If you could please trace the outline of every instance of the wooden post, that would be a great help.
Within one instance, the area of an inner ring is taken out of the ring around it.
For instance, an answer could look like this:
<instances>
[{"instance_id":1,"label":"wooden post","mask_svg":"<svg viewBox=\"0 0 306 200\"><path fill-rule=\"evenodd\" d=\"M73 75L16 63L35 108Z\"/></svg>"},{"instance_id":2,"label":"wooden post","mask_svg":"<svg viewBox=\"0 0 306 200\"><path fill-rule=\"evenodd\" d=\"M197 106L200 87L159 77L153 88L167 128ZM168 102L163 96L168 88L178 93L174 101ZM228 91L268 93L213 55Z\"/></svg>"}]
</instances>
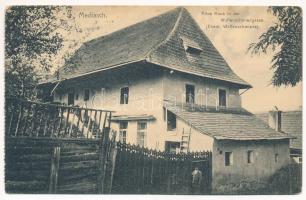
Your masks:
<instances>
[{"instance_id":1,"label":"wooden post","mask_svg":"<svg viewBox=\"0 0 306 200\"><path fill-rule=\"evenodd\" d=\"M60 152L60 147L54 147L53 152L51 159L51 165L50 176L49 189L49 193L55 194L57 189L58 173L59 168Z\"/></svg>"},{"instance_id":2,"label":"wooden post","mask_svg":"<svg viewBox=\"0 0 306 200\"><path fill-rule=\"evenodd\" d=\"M110 180L109 192L110 194L112 193L112 189L113 179L115 171L116 164L117 150L117 145L115 142L115 146L112 154L112 168Z\"/></svg>"},{"instance_id":3,"label":"wooden post","mask_svg":"<svg viewBox=\"0 0 306 200\"><path fill-rule=\"evenodd\" d=\"M100 142L99 151L99 170L97 187L98 193L103 194L105 186L105 182L104 184L105 178L106 164L107 164L106 160L107 150L109 148L107 148L109 141L109 132L110 130L105 128L104 131L102 141Z\"/></svg>"}]
</instances>

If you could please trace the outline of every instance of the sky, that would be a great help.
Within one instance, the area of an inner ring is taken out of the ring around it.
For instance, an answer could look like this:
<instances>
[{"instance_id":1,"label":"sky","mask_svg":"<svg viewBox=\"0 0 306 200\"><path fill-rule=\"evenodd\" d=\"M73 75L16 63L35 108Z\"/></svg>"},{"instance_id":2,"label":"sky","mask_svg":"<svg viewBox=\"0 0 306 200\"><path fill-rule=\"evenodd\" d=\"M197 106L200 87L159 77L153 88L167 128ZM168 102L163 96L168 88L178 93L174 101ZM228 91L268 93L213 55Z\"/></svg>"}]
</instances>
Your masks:
<instances>
[{"instance_id":1,"label":"sky","mask_svg":"<svg viewBox=\"0 0 306 200\"><path fill-rule=\"evenodd\" d=\"M199 6L195 7L186 7L187 9L198 24L224 58L235 73L254 87L242 94L242 106L252 112L265 112L272 109L277 106L279 110L287 111L300 109L302 102L302 82L294 87L273 87L270 83L273 72L271 69L271 59L275 52L271 50L266 53L268 54L252 55L246 52L250 43L257 42L260 35L276 22L276 18L272 14L267 12L267 7L250 7L246 6L242 7L222 7ZM70 34L65 37L70 38L77 38L81 43L110 33L133 24L150 18L173 9L176 7L140 6L125 7L105 6L93 6L89 7L79 6L80 7L73 7L72 15L76 18L76 22L84 31L81 33ZM224 25L236 25L236 28L228 27ZM237 20L231 22L228 20Z\"/></svg>"}]
</instances>

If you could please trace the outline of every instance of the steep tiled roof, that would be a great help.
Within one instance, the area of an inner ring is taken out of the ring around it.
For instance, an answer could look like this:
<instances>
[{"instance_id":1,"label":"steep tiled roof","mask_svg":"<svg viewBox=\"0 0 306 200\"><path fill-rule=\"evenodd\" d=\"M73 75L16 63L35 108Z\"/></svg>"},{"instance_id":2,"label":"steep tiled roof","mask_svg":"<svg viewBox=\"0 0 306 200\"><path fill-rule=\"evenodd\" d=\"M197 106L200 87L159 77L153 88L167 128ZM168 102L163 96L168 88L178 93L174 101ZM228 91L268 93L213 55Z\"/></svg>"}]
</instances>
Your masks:
<instances>
[{"instance_id":1,"label":"steep tiled roof","mask_svg":"<svg viewBox=\"0 0 306 200\"><path fill-rule=\"evenodd\" d=\"M290 145L291 148L302 149L302 111L284 111L283 113L282 111L281 122L281 130L290 135L291 136L295 137L295 139L292 139ZM268 123L268 113L261 113L256 115L265 122Z\"/></svg>"},{"instance_id":2,"label":"steep tiled roof","mask_svg":"<svg viewBox=\"0 0 306 200\"><path fill-rule=\"evenodd\" d=\"M188 109L185 107L175 105L172 103L165 102L164 105L168 110L172 112L178 117L198 130L204 134L206 134L220 140L228 139L231 140L263 140L282 139L291 138L288 135L271 129L268 125L251 113L246 111L242 112L238 112L220 111L219 112L213 111L196 110Z\"/></svg>"},{"instance_id":3,"label":"steep tiled roof","mask_svg":"<svg viewBox=\"0 0 306 200\"><path fill-rule=\"evenodd\" d=\"M62 68L60 75L62 79L70 78L80 76L127 63L145 61L182 72L193 74L204 77L221 80L237 84L242 88L246 88L251 87L248 83L243 80L234 73L223 58L197 24L185 8L177 8L161 15L125 28L108 35L95 39L85 43L79 48L71 59L69 63L75 67L70 70L66 71ZM192 62L188 61L182 38L191 43L196 44L203 50L198 57L197 62Z\"/></svg>"}]
</instances>

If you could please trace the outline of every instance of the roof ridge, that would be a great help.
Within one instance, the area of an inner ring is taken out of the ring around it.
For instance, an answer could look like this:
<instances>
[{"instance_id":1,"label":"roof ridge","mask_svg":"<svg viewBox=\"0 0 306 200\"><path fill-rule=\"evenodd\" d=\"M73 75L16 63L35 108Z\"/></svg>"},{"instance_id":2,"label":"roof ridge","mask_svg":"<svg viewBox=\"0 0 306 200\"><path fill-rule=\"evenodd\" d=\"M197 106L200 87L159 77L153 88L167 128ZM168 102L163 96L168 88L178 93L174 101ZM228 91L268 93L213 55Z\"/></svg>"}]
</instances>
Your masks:
<instances>
[{"instance_id":1,"label":"roof ridge","mask_svg":"<svg viewBox=\"0 0 306 200\"><path fill-rule=\"evenodd\" d=\"M106 39L111 36L118 33L119 32L123 31L130 28L146 22L156 18L161 17L161 16L166 14L172 12L177 9L182 9L179 7L177 8L175 8L168 11L160 14L156 16L150 17L149 18L135 23L124 27L120 28L119 29L109 33L97 37L84 42L81 46L85 45L83 44L93 43L97 40L104 39L102 40ZM80 49L79 47L78 51Z\"/></svg>"},{"instance_id":2,"label":"roof ridge","mask_svg":"<svg viewBox=\"0 0 306 200\"><path fill-rule=\"evenodd\" d=\"M173 28L171 30L167 35L166 38L159 43L152 47L152 49L146 54L144 59L147 61L148 61L152 60L150 59L152 52L159 48L162 44L166 43L173 35L177 28L182 15L182 13L185 8L181 7L176 8L174 9L180 9L179 14L175 23L174 24Z\"/></svg>"}]
</instances>

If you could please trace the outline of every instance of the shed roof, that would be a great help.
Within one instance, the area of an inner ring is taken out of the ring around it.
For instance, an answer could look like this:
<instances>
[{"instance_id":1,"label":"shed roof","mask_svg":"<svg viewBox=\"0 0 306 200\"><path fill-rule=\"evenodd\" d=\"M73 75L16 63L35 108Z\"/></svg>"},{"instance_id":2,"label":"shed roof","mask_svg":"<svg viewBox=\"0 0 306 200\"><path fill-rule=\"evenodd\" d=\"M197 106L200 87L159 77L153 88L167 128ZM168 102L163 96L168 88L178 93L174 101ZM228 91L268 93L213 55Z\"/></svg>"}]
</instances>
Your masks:
<instances>
[{"instance_id":1,"label":"shed roof","mask_svg":"<svg viewBox=\"0 0 306 200\"><path fill-rule=\"evenodd\" d=\"M236 84L242 88L248 88L252 86L246 82L234 73L224 59L210 41L185 8L177 8L158 16L133 25L112 33L108 35L100 37L84 43L75 53L64 67L60 69L60 73L61 79L68 79L103 70L126 63L130 63L144 61L171 69L208 78L222 80ZM188 61L186 53L181 38L184 38L189 44L193 44L203 50L199 56L198 62L194 63ZM43 83L54 82L58 81L53 78Z\"/></svg>"},{"instance_id":2,"label":"shed roof","mask_svg":"<svg viewBox=\"0 0 306 200\"><path fill-rule=\"evenodd\" d=\"M193 109L187 106L182 106L174 105L173 103L165 102L164 104L165 108L172 112L178 117L202 133L210 136L216 139L221 140L265 140L284 139L291 138L290 136L284 133L278 132L272 129L265 123L260 119L253 114L243 109L239 109L239 111L233 112L235 111L223 110L219 111L217 110Z\"/></svg>"},{"instance_id":3,"label":"shed roof","mask_svg":"<svg viewBox=\"0 0 306 200\"><path fill-rule=\"evenodd\" d=\"M290 145L291 148L300 149L302 149L302 111L284 111L282 112L281 121L281 130L290 135L291 136L295 137L295 139L291 140ZM263 120L264 122L268 124L268 113L258 113L260 114L256 114L256 116Z\"/></svg>"}]
</instances>

